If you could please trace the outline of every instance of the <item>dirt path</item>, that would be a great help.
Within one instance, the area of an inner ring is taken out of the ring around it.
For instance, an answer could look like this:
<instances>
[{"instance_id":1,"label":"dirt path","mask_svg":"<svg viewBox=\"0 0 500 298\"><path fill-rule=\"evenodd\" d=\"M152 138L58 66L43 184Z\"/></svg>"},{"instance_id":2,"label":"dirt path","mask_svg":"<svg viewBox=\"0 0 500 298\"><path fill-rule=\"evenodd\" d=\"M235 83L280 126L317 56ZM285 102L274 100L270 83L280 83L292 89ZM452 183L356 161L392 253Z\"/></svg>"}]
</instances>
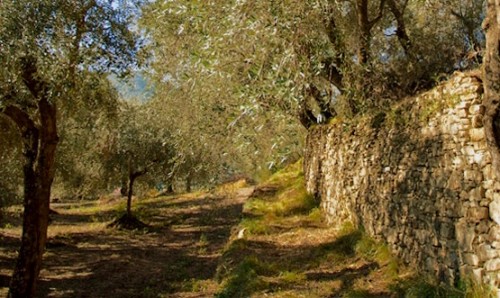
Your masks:
<instances>
[{"instance_id":1,"label":"dirt path","mask_svg":"<svg viewBox=\"0 0 500 298\"><path fill-rule=\"evenodd\" d=\"M49 229L49 241L39 284L39 297L212 297L217 289L217 283L214 278L221 253L231 234L231 230L240 221L243 203L252 192L253 188L243 188L234 197L224 198L207 196L149 199L138 204L137 215L152 227L149 232L139 231L123 231L105 228L105 223L112 219L113 212L99 209L95 206L61 205L52 205L60 214L54 216L54 220ZM19 227L9 224L8 228L0 229L0 296L6 293L10 271L14 265L15 251L19 244L15 236L19 231Z\"/></svg>"}]
</instances>

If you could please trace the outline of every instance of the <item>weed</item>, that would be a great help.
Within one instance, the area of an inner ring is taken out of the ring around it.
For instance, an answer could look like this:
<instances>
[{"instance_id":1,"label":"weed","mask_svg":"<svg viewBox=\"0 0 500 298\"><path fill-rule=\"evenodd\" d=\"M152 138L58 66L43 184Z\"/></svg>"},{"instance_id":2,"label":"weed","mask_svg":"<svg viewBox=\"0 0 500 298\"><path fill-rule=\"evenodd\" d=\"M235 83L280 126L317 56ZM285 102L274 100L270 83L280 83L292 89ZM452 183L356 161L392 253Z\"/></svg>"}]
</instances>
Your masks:
<instances>
[{"instance_id":1,"label":"weed","mask_svg":"<svg viewBox=\"0 0 500 298\"><path fill-rule=\"evenodd\" d=\"M240 225L247 230L245 232L256 235L263 234L269 234L271 230L271 228L268 223L264 222L261 218L255 218L251 219L247 218L241 221Z\"/></svg>"},{"instance_id":2,"label":"weed","mask_svg":"<svg viewBox=\"0 0 500 298\"><path fill-rule=\"evenodd\" d=\"M480 283L476 281L471 278L468 278L464 280L459 282L459 288L463 290L464 294L464 297L469 298L493 298L497 297L497 295L493 289L488 285L484 283Z\"/></svg>"},{"instance_id":3,"label":"weed","mask_svg":"<svg viewBox=\"0 0 500 298\"><path fill-rule=\"evenodd\" d=\"M429 297L438 298L460 298L465 297L464 292L460 290L443 284L439 285L435 283L433 279L420 276L418 276L411 279L399 282L396 286L392 287L392 290L397 293L402 297L411 298Z\"/></svg>"},{"instance_id":4,"label":"weed","mask_svg":"<svg viewBox=\"0 0 500 298\"><path fill-rule=\"evenodd\" d=\"M199 240L197 244L198 250L198 254L203 254L207 252L207 247L209 246L209 242L207 237L206 234L201 234Z\"/></svg>"},{"instance_id":5,"label":"weed","mask_svg":"<svg viewBox=\"0 0 500 298\"><path fill-rule=\"evenodd\" d=\"M374 296L369 291L365 290L355 289L356 290L351 290L346 293L343 297L348 298L364 298Z\"/></svg>"},{"instance_id":6,"label":"weed","mask_svg":"<svg viewBox=\"0 0 500 298\"><path fill-rule=\"evenodd\" d=\"M215 194L219 196L234 196L238 190L242 188L247 186L247 184L246 179L240 179L240 180L233 182L227 183L217 187L215 190Z\"/></svg>"},{"instance_id":7,"label":"weed","mask_svg":"<svg viewBox=\"0 0 500 298\"><path fill-rule=\"evenodd\" d=\"M320 208L316 207L312 209L311 210L308 215L308 219L311 223L318 224L318 225L324 222L324 215Z\"/></svg>"},{"instance_id":8,"label":"weed","mask_svg":"<svg viewBox=\"0 0 500 298\"><path fill-rule=\"evenodd\" d=\"M290 271L286 271L281 273L280 274L280 280L285 283L290 284L300 283L304 282L307 278L305 274L300 272Z\"/></svg>"},{"instance_id":9,"label":"weed","mask_svg":"<svg viewBox=\"0 0 500 298\"><path fill-rule=\"evenodd\" d=\"M244 297L248 297L252 293L267 288L269 284L259 275L268 275L273 273L276 271L270 265L262 262L255 256L249 256L244 259L231 273L222 284L222 290L215 296L221 298Z\"/></svg>"},{"instance_id":10,"label":"weed","mask_svg":"<svg viewBox=\"0 0 500 298\"><path fill-rule=\"evenodd\" d=\"M211 280L199 280L193 278L186 282L185 287L187 291L196 292L203 292L210 288L214 286L214 282Z\"/></svg>"}]
</instances>

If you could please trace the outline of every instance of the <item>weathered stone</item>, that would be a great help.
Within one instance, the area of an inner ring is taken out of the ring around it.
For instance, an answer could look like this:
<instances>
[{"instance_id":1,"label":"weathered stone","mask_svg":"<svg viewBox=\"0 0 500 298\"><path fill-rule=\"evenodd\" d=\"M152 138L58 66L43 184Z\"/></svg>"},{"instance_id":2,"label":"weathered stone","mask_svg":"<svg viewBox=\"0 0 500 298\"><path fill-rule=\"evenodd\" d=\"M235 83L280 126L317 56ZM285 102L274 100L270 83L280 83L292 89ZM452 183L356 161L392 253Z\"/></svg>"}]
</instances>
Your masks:
<instances>
[{"instance_id":1,"label":"weathered stone","mask_svg":"<svg viewBox=\"0 0 500 298\"><path fill-rule=\"evenodd\" d=\"M466 110L467 109L461 109L457 110L456 114L461 118L466 118L468 114Z\"/></svg>"},{"instance_id":2,"label":"weathered stone","mask_svg":"<svg viewBox=\"0 0 500 298\"><path fill-rule=\"evenodd\" d=\"M468 265L475 267L479 265L479 257L476 255L471 253L467 253L465 254L464 255L464 262Z\"/></svg>"},{"instance_id":3,"label":"weathered stone","mask_svg":"<svg viewBox=\"0 0 500 298\"><path fill-rule=\"evenodd\" d=\"M486 271L496 271L500 270L500 258L496 258L496 259L489 260L486 262L485 263L484 267Z\"/></svg>"},{"instance_id":4,"label":"weathered stone","mask_svg":"<svg viewBox=\"0 0 500 298\"><path fill-rule=\"evenodd\" d=\"M484 114L485 109L483 105L479 104L474 104L469 107L469 113L472 114L476 115L477 114Z\"/></svg>"},{"instance_id":5,"label":"weathered stone","mask_svg":"<svg viewBox=\"0 0 500 298\"><path fill-rule=\"evenodd\" d=\"M464 179L470 181L478 182L478 183L482 182L482 173L476 170L465 170L464 173Z\"/></svg>"},{"instance_id":6,"label":"weathered stone","mask_svg":"<svg viewBox=\"0 0 500 298\"><path fill-rule=\"evenodd\" d=\"M500 225L500 201L499 199L495 199L494 201L490 203L489 210L489 215L491 218L493 220L498 224Z\"/></svg>"},{"instance_id":7,"label":"weathered stone","mask_svg":"<svg viewBox=\"0 0 500 298\"><path fill-rule=\"evenodd\" d=\"M474 208L469 208L467 215L470 221L480 221L486 219L488 219L489 215L489 211L488 208L484 207L472 207Z\"/></svg>"},{"instance_id":8,"label":"weathered stone","mask_svg":"<svg viewBox=\"0 0 500 298\"><path fill-rule=\"evenodd\" d=\"M469 200L479 202L484 196L485 191L482 187L478 187L473 189L469 192Z\"/></svg>"},{"instance_id":9,"label":"weathered stone","mask_svg":"<svg viewBox=\"0 0 500 298\"><path fill-rule=\"evenodd\" d=\"M488 221L484 220L482 221L481 221L476 225L476 229L475 230L477 234L487 234L489 232L489 228Z\"/></svg>"},{"instance_id":10,"label":"weathered stone","mask_svg":"<svg viewBox=\"0 0 500 298\"><path fill-rule=\"evenodd\" d=\"M481 115L474 115L476 116L472 117L471 124L473 128L479 128L483 127L483 116Z\"/></svg>"},{"instance_id":11,"label":"weathered stone","mask_svg":"<svg viewBox=\"0 0 500 298\"><path fill-rule=\"evenodd\" d=\"M398 103L398 109L404 112L404 125L381 126L375 133L370 121L362 119L350 127L320 125L310 128L308 135L305 168L307 189L314 195L321 196L328 218L329 222L340 223L345 219L351 219L364 226L366 233L379 237L385 235L390 248L403 260L411 264L418 264L428 272L437 274L444 279L455 279L457 270L466 271L478 281L490 281L500 283L497 261L500 257L500 180L493 175L491 154L486 143L483 122L484 109L480 92L480 83L465 74L461 74L459 79L408 101L404 100ZM429 120L423 119L422 113L428 110L429 102L443 102L450 93L461 98L457 106L433 113ZM467 82L467 86L459 86L460 82Z\"/></svg>"},{"instance_id":12,"label":"weathered stone","mask_svg":"<svg viewBox=\"0 0 500 298\"><path fill-rule=\"evenodd\" d=\"M484 180L482 184L484 188L488 190L492 188L493 188L495 181L493 180ZM491 178L485 176L485 179Z\"/></svg>"},{"instance_id":13,"label":"weathered stone","mask_svg":"<svg viewBox=\"0 0 500 298\"><path fill-rule=\"evenodd\" d=\"M494 173L492 169L492 165L490 164L483 166L483 174L485 178L486 179L490 179L494 178Z\"/></svg>"},{"instance_id":14,"label":"weathered stone","mask_svg":"<svg viewBox=\"0 0 500 298\"><path fill-rule=\"evenodd\" d=\"M484 140L485 138L485 133L483 128L474 128L469 130L469 133L471 140L475 142Z\"/></svg>"},{"instance_id":15,"label":"weathered stone","mask_svg":"<svg viewBox=\"0 0 500 298\"><path fill-rule=\"evenodd\" d=\"M490 230L489 232L489 236L492 241L500 241L500 226L498 225L493 225Z\"/></svg>"},{"instance_id":16,"label":"weathered stone","mask_svg":"<svg viewBox=\"0 0 500 298\"><path fill-rule=\"evenodd\" d=\"M484 282L483 281L483 275L484 269L480 268L477 268L472 270L472 276L475 282L480 283ZM466 277L465 275L464 277Z\"/></svg>"},{"instance_id":17,"label":"weathered stone","mask_svg":"<svg viewBox=\"0 0 500 298\"><path fill-rule=\"evenodd\" d=\"M460 190L462 186L462 175L460 171L454 171L449 177L447 183L447 188L449 188L451 190Z\"/></svg>"},{"instance_id":18,"label":"weathered stone","mask_svg":"<svg viewBox=\"0 0 500 298\"><path fill-rule=\"evenodd\" d=\"M460 222L455 225L456 238L462 250L468 252L473 251L473 243L476 236L475 230L473 226L469 226L466 222Z\"/></svg>"},{"instance_id":19,"label":"weathered stone","mask_svg":"<svg viewBox=\"0 0 500 298\"><path fill-rule=\"evenodd\" d=\"M478 246L478 256L480 260L480 261L484 262L498 257L499 255L499 251L491 247L491 245L487 244L482 244Z\"/></svg>"}]
</instances>

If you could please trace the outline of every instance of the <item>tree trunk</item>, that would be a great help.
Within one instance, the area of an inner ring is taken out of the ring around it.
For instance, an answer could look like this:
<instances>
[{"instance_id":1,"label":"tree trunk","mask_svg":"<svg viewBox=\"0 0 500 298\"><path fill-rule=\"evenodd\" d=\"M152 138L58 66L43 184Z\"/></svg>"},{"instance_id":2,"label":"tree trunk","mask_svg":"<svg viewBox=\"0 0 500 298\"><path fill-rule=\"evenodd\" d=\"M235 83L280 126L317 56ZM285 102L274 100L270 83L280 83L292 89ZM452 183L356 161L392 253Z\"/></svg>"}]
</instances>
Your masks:
<instances>
[{"instance_id":1,"label":"tree trunk","mask_svg":"<svg viewBox=\"0 0 500 298\"><path fill-rule=\"evenodd\" d=\"M14 107L9 107L4 111L18 126L22 134L24 146L23 154L25 158L23 169L24 177L24 203L23 226L20 250L10 285L8 297L34 297L37 279L41 268L42 258L45 248L49 215L50 193L55 171L55 156L58 140L56 121L56 107L43 97L38 104L38 109L40 117L40 127L37 128L26 112Z\"/></svg>"},{"instance_id":2,"label":"tree trunk","mask_svg":"<svg viewBox=\"0 0 500 298\"><path fill-rule=\"evenodd\" d=\"M369 17L368 12L368 0L357 0L357 17L359 33L359 41L357 58L360 65L365 65L369 61L371 32Z\"/></svg>"},{"instance_id":3,"label":"tree trunk","mask_svg":"<svg viewBox=\"0 0 500 298\"><path fill-rule=\"evenodd\" d=\"M191 192L192 188L192 179L190 174L186 179L186 192L189 193Z\"/></svg>"},{"instance_id":4,"label":"tree trunk","mask_svg":"<svg viewBox=\"0 0 500 298\"><path fill-rule=\"evenodd\" d=\"M173 183L169 181L167 185L167 193L170 194L174 193Z\"/></svg>"},{"instance_id":5,"label":"tree trunk","mask_svg":"<svg viewBox=\"0 0 500 298\"><path fill-rule=\"evenodd\" d=\"M132 217L131 205L132 201L133 191L133 187L136 179L141 176L147 173L147 168L143 169L145 170L139 171L133 171L129 170L129 182L127 198L127 215L128 217ZM131 168L131 161L129 165Z\"/></svg>"},{"instance_id":6,"label":"tree trunk","mask_svg":"<svg viewBox=\"0 0 500 298\"><path fill-rule=\"evenodd\" d=\"M129 182L127 200L127 217L132 217L131 206L132 199L133 193L133 187L135 180L137 177L136 175L132 174L129 177Z\"/></svg>"},{"instance_id":7,"label":"tree trunk","mask_svg":"<svg viewBox=\"0 0 500 298\"><path fill-rule=\"evenodd\" d=\"M483 27L486 33L486 48L483 67L483 78L485 90L483 104L485 107L485 116L483 120L488 146L493 158L493 167L496 175L500 178L500 86L500 27L500 1L496 0L488 0L487 7L487 15L483 23Z\"/></svg>"},{"instance_id":8,"label":"tree trunk","mask_svg":"<svg viewBox=\"0 0 500 298\"><path fill-rule=\"evenodd\" d=\"M127 196L128 194L128 192L127 177L123 177L121 182L120 193L123 196Z\"/></svg>"}]
</instances>

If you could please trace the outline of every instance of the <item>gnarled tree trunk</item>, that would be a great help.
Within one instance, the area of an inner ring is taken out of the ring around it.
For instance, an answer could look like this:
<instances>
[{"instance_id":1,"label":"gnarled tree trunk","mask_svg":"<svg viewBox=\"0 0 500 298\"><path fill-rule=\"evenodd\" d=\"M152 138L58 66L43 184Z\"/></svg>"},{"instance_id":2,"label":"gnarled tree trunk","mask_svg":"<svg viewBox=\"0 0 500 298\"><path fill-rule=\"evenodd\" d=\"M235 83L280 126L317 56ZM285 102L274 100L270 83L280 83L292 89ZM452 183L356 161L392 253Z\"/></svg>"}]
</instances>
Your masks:
<instances>
[{"instance_id":1,"label":"gnarled tree trunk","mask_svg":"<svg viewBox=\"0 0 500 298\"><path fill-rule=\"evenodd\" d=\"M7 107L3 112L16 123L22 135L24 146L23 150L24 160L23 170L24 176L24 203L23 226L21 246L9 289L9 297L33 297L35 293L36 283L40 270L47 237L47 231L49 214L50 192L55 170L55 155L58 139L56 124L56 107L43 97L38 104L40 126L36 126L27 113L13 106Z\"/></svg>"},{"instance_id":2,"label":"gnarled tree trunk","mask_svg":"<svg viewBox=\"0 0 500 298\"><path fill-rule=\"evenodd\" d=\"M55 104L49 100L47 85L37 77L36 59L28 57L23 60L22 71L22 77L25 85L35 99L36 107L35 119L26 111L14 105L7 106L0 111L16 124L22 136L24 161L23 169L24 179L24 203L23 226L20 250L10 285L8 297L34 297L37 279L41 268L42 258L45 248L49 215L50 193L55 171L55 155L58 141L57 128L57 112Z\"/></svg>"},{"instance_id":3,"label":"gnarled tree trunk","mask_svg":"<svg viewBox=\"0 0 500 298\"><path fill-rule=\"evenodd\" d=\"M487 141L489 148L493 158L493 166L497 177L500 177L500 26L500 0L488 0L487 7L487 15L483 25L486 35L486 49L483 67L483 78L485 91L483 103L485 107L485 116L483 122L485 129Z\"/></svg>"}]
</instances>

